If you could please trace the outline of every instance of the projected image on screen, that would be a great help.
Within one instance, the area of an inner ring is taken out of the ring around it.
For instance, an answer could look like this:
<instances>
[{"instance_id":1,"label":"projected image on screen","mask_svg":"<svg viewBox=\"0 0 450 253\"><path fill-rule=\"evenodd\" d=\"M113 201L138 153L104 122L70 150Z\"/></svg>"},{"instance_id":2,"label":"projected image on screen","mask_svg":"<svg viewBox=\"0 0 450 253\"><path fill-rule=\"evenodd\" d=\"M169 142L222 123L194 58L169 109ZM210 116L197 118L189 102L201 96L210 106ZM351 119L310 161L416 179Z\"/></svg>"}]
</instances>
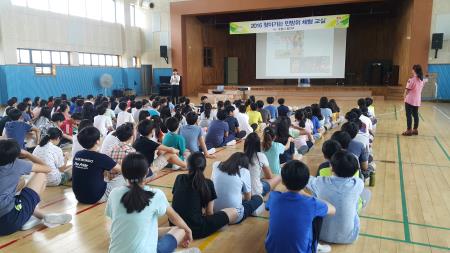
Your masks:
<instances>
[{"instance_id":1,"label":"projected image on screen","mask_svg":"<svg viewBox=\"0 0 450 253\"><path fill-rule=\"evenodd\" d=\"M319 29L314 30L283 32L278 32L257 34L257 67L256 71L258 79L281 78L340 78L344 77L345 67L345 57L346 29Z\"/></svg>"}]
</instances>

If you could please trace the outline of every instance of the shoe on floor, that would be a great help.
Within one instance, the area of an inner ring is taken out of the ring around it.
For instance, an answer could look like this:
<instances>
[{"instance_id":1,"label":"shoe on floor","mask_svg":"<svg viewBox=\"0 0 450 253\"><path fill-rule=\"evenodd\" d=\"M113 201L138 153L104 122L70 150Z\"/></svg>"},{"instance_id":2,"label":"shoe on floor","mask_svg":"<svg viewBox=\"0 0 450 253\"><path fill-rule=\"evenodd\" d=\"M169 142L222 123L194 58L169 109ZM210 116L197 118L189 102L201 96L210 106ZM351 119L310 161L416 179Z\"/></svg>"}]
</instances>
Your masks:
<instances>
[{"instance_id":1,"label":"shoe on floor","mask_svg":"<svg viewBox=\"0 0 450 253\"><path fill-rule=\"evenodd\" d=\"M23 230L23 231L31 229L41 224L42 224L42 220L37 218L38 217L32 216L31 216L29 220L22 226L21 230Z\"/></svg>"},{"instance_id":2,"label":"shoe on floor","mask_svg":"<svg viewBox=\"0 0 450 253\"><path fill-rule=\"evenodd\" d=\"M413 135L411 130L408 130L404 132L401 134L404 136L412 136Z\"/></svg>"},{"instance_id":3,"label":"shoe on floor","mask_svg":"<svg viewBox=\"0 0 450 253\"><path fill-rule=\"evenodd\" d=\"M175 164L173 164L171 169L174 171L180 170L180 166Z\"/></svg>"},{"instance_id":4,"label":"shoe on floor","mask_svg":"<svg viewBox=\"0 0 450 253\"><path fill-rule=\"evenodd\" d=\"M226 142L226 146L232 146L236 145L237 141L236 143L236 140L233 140L231 141L227 143Z\"/></svg>"},{"instance_id":5,"label":"shoe on floor","mask_svg":"<svg viewBox=\"0 0 450 253\"><path fill-rule=\"evenodd\" d=\"M212 149L207 150L208 154L212 155L213 154L217 151L216 150L215 148L210 148Z\"/></svg>"},{"instance_id":6,"label":"shoe on floor","mask_svg":"<svg viewBox=\"0 0 450 253\"><path fill-rule=\"evenodd\" d=\"M418 134L418 129L413 129L411 133L413 134L411 135L418 135L419 133Z\"/></svg>"},{"instance_id":7,"label":"shoe on floor","mask_svg":"<svg viewBox=\"0 0 450 253\"><path fill-rule=\"evenodd\" d=\"M191 248L189 248L174 252L177 253L201 253L200 249L195 247Z\"/></svg>"},{"instance_id":8,"label":"shoe on floor","mask_svg":"<svg viewBox=\"0 0 450 253\"><path fill-rule=\"evenodd\" d=\"M331 246L326 244L322 244L318 243L317 250L317 252L324 253L331 252Z\"/></svg>"},{"instance_id":9,"label":"shoe on floor","mask_svg":"<svg viewBox=\"0 0 450 253\"><path fill-rule=\"evenodd\" d=\"M68 214L60 213L62 214L55 213L53 214L48 214L44 215L44 220L43 218L44 223L48 224L59 225L63 225L69 223L72 219L72 215Z\"/></svg>"}]
</instances>

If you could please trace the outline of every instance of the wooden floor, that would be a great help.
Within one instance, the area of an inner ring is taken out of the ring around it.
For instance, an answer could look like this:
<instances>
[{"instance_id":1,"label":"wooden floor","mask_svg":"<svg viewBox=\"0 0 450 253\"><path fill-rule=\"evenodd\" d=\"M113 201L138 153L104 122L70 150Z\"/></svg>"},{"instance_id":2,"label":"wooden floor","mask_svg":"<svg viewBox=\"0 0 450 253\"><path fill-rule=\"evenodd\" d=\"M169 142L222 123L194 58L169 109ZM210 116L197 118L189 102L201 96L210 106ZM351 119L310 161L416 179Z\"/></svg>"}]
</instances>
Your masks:
<instances>
[{"instance_id":1,"label":"wooden floor","mask_svg":"<svg viewBox=\"0 0 450 253\"><path fill-rule=\"evenodd\" d=\"M416 137L403 137L399 135L405 127L403 104L399 101L375 101L378 119L377 132L374 144L374 158L377 164L376 186L372 188L373 199L361 217L361 231L359 239L352 245L332 245L334 252L358 253L395 252L450 252L450 104L424 103L420 110L420 135ZM89 205L78 204L70 188L48 188L42 199L41 208L48 212L68 212L74 215L73 223L51 229L40 227L30 231L19 232L6 237L0 237L0 252L106 252L108 248L108 231L110 223L104 214L105 204ZM192 246L198 247L204 252L218 253L223 252L264 252L264 240L267 232L268 214L264 213L261 217L250 217L242 224L227 227L207 238L193 242ZM175 177L181 172L164 172L158 174L158 178L151 183L153 187L161 188L171 201L171 190ZM319 163L323 160L320 150L321 142L303 159L309 166L314 174ZM243 150L243 143L217 152L218 160L225 160L231 153ZM345 111L355 105L344 101L340 107ZM209 160L207 172L210 176L212 160ZM167 218L161 218L160 225L167 225ZM301 101L303 105L311 101ZM329 138L329 132L324 139Z\"/></svg>"}]
</instances>

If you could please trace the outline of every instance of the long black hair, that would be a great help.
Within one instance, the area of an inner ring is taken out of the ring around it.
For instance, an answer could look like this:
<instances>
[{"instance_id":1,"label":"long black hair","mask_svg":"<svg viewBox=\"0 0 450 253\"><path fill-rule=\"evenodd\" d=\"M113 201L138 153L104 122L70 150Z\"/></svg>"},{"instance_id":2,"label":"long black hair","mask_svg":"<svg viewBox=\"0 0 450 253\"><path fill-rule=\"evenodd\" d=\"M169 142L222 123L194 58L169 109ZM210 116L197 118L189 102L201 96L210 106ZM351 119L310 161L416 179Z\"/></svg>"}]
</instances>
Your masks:
<instances>
[{"instance_id":1,"label":"long black hair","mask_svg":"<svg viewBox=\"0 0 450 253\"><path fill-rule=\"evenodd\" d=\"M262 143L263 149L264 151L268 151L271 148L272 144L272 143L275 139L275 132L272 127L269 126L264 129L263 136L263 145Z\"/></svg>"},{"instance_id":2,"label":"long black hair","mask_svg":"<svg viewBox=\"0 0 450 253\"><path fill-rule=\"evenodd\" d=\"M423 80L423 71L421 65L417 64L413 66L413 69L417 76L422 82Z\"/></svg>"},{"instance_id":3,"label":"long black hair","mask_svg":"<svg viewBox=\"0 0 450 253\"><path fill-rule=\"evenodd\" d=\"M51 108L50 108L46 106L42 107L39 115L37 119L42 118L40 117L44 117L50 120L51 120Z\"/></svg>"},{"instance_id":4,"label":"long black hair","mask_svg":"<svg viewBox=\"0 0 450 253\"><path fill-rule=\"evenodd\" d=\"M204 114L207 119L209 119L211 115L212 107L211 103L206 103L204 106Z\"/></svg>"},{"instance_id":5,"label":"long black hair","mask_svg":"<svg viewBox=\"0 0 450 253\"><path fill-rule=\"evenodd\" d=\"M41 147L47 145L50 140L54 140L62 137L62 133L60 129L54 127L50 127L52 128L49 128L46 135L40 140L39 145Z\"/></svg>"},{"instance_id":6,"label":"long black hair","mask_svg":"<svg viewBox=\"0 0 450 253\"><path fill-rule=\"evenodd\" d=\"M148 172L149 167L146 158L142 154L138 153L130 153L123 159L122 164L122 173L124 178L128 180L129 184L129 191L124 194L121 199L121 203L126 207L127 213L140 212L146 208L155 194L151 191L147 191L143 189L140 185L143 181Z\"/></svg>"},{"instance_id":7,"label":"long black hair","mask_svg":"<svg viewBox=\"0 0 450 253\"><path fill-rule=\"evenodd\" d=\"M253 132L254 133L250 133L246 138L244 144L244 152L247 156L249 160L250 164L254 165L254 162L253 157L255 157L258 159L259 159L257 155L258 152L261 152L261 142L260 138L257 133Z\"/></svg>"},{"instance_id":8,"label":"long black hair","mask_svg":"<svg viewBox=\"0 0 450 253\"><path fill-rule=\"evenodd\" d=\"M201 204L203 208L206 208L208 204L211 199L211 191L207 183L206 179L204 175L204 171L206 167L206 159L202 152L196 152L192 154L187 158L187 164L189 171L189 175L192 179L192 188L200 194L201 200Z\"/></svg>"},{"instance_id":9,"label":"long black hair","mask_svg":"<svg viewBox=\"0 0 450 253\"><path fill-rule=\"evenodd\" d=\"M245 153L241 152L236 152L231 155L226 161L220 162L219 167L221 171L226 173L231 176L238 175L240 176L240 169L243 168L247 168L248 170L249 164L249 159Z\"/></svg>"},{"instance_id":10,"label":"long black hair","mask_svg":"<svg viewBox=\"0 0 450 253\"><path fill-rule=\"evenodd\" d=\"M300 109L296 111L294 115L295 119L298 121L299 127L305 128L306 122L306 118L304 109Z\"/></svg>"},{"instance_id":11,"label":"long black hair","mask_svg":"<svg viewBox=\"0 0 450 253\"><path fill-rule=\"evenodd\" d=\"M311 105L312 115L317 117L320 120L324 119L323 118L323 116L322 116L320 108L318 104L313 104Z\"/></svg>"},{"instance_id":12,"label":"long black hair","mask_svg":"<svg viewBox=\"0 0 450 253\"><path fill-rule=\"evenodd\" d=\"M291 121L289 117L285 116L280 116L282 117L278 117L275 123L276 129L276 141L282 143L284 146L287 143L289 138L291 137L289 131L291 125Z\"/></svg>"},{"instance_id":13,"label":"long black hair","mask_svg":"<svg viewBox=\"0 0 450 253\"><path fill-rule=\"evenodd\" d=\"M82 110L82 115L83 119L87 119L93 122L94 117L96 116L96 112L93 104L89 102L85 102L83 105Z\"/></svg>"}]
</instances>

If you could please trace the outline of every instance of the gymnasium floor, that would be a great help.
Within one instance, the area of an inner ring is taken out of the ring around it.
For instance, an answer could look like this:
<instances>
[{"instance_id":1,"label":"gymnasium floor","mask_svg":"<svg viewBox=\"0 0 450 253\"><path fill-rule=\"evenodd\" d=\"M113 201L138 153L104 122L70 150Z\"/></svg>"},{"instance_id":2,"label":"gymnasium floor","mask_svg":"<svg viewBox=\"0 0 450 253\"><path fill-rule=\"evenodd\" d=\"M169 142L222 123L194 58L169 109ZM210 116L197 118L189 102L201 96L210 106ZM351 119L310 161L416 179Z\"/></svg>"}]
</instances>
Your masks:
<instances>
[{"instance_id":1,"label":"gymnasium floor","mask_svg":"<svg viewBox=\"0 0 450 253\"><path fill-rule=\"evenodd\" d=\"M358 253L395 252L450 252L450 104L424 103L420 110L421 125L419 137L403 137L398 135L406 128L402 101L375 101L378 120L377 132L374 144L374 157L377 163L376 186L371 188L373 195L371 203L361 216L361 231L359 240L354 245L332 245L334 252ZM68 212L74 215L72 223L52 229L41 227L0 238L0 252L106 252L108 247L108 231L110 223L104 214L105 204L87 205L78 204L70 187L47 188L41 203L41 208L47 212ZM264 252L264 243L268 222L268 213L264 213L261 217L250 217L242 224L228 227L205 239L193 242L192 246L198 247L204 252ZM158 178L151 183L152 186L162 189L171 201L171 188L176 177L180 172L166 172L158 173ZM322 160L321 141L303 159L309 166L313 175ZM243 142L233 147L229 147L218 151L216 160L225 160L231 153L243 150ZM338 102L343 112L354 106L354 103ZM213 159L209 159L207 172L210 176ZM167 218L160 218L160 225L167 225ZM329 138L331 134L327 133L323 139ZM303 105L311 101L301 101Z\"/></svg>"}]
</instances>

